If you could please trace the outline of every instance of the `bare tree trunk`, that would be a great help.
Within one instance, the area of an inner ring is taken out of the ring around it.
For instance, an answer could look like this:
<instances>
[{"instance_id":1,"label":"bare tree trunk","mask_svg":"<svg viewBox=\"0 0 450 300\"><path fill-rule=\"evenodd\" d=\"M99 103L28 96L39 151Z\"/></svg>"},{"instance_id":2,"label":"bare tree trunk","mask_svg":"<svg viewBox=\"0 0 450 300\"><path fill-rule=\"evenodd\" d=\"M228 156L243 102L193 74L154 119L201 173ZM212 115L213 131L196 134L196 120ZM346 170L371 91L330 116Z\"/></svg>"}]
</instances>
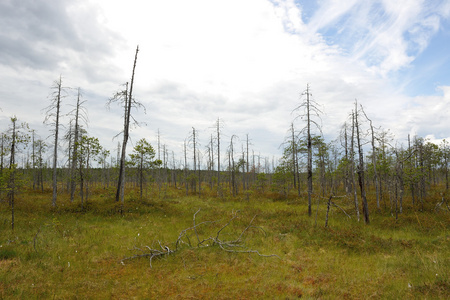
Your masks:
<instances>
[{"instance_id":1,"label":"bare tree trunk","mask_svg":"<svg viewBox=\"0 0 450 300\"><path fill-rule=\"evenodd\" d=\"M185 186L186 196L188 196L189 186L187 172L187 153L186 140L184 143L184 162L185 160L184 167L184 174Z\"/></svg>"},{"instance_id":2,"label":"bare tree trunk","mask_svg":"<svg viewBox=\"0 0 450 300\"><path fill-rule=\"evenodd\" d=\"M53 170L52 181L53 189L52 202L52 206L55 207L56 206L57 196L57 164L58 144L59 124L60 112L61 100L62 82L62 78L60 75L59 81L55 82L57 91L55 105L56 109L55 122L54 147L53 156Z\"/></svg>"},{"instance_id":3,"label":"bare tree trunk","mask_svg":"<svg viewBox=\"0 0 450 300\"><path fill-rule=\"evenodd\" d=\"M352 128L350 156L351 162L351 168L350 168L352 183L352 189L354 200L355 209L357 217L358 223L360 220L360 215L357 192L355 174L355 153L354 149L355 129L355 115L353 111L352 116Z\"/></svg>"},{"instance_id":4,"label":"bare tree trunk","mask_svg":"<svg viewBox=\"0 0 450 300\"><path fill-rule=\"evenodd\" d=\"M234 153L233 138L235 137L234 134L231 138L230 145L230 164L231 162L230 169L232 194L233 197L237 196L236 195L236 176L235 172L236 172L235 168Z\"/></svg>"},{"instance_id":5,"label":"bare tree trunk","mask_svg":"<svg viewBox=\"0 0 450 300\"><path fill-rule=\"evenodd\" d=\"M128 92L128 83L126 83L125 95L124 124L124 136L121 151L119 168L119 172L118 183L116 193L116 202L122 201L123 204L124 200L124 193L125 173L125 163L126 147L129 136L128 130L129 120L129 113L131 105L131 101L129 101Z\"/></svg>"},{"instance_id":6,"label":"bare tree trunk","mask_svg":"<svg viewBox=\"0 0 450 300\"><path fill-rule=\"evenodd\" d=\"M35 190L36 186L36 181L37 175L36 177L36 172L35 163L36 165L35 158L35 130L32 130L32 170L33 186L33 190ZM0 175L1 177L1 173Z\"/></svg>"},{"instance_id":7,"label":"bare tree trunk","mask_svg":"<svg viewBox=\"0 0 450 300\"><path fill-rule=\"evenodd\" d=\"M126 148L129 137L129 129L131 113L132 100L133 94L132 95L133 90L134 78L138 52L139 52L139 47L137 46L134 59L133 68L130 86L129 92L125 100L126 105L125 106L125 114L123 139L121 157L120 164L119 177L116 195L116 201L117 203L120 199L123 204L124 202L125 175L125 164ZM128 91L128 83L127 85L126 91Z\"/></svg>"},{"instance_id":8,"label":"bare tree trunk","mask_svg":"<svg viewBox=\"0 0 450 300\"><path fill-rule=\"evenodd\" d=\"M369 122L370 123L371 135L372 156L372 161L374 173L374 179L376 191L376 197L377 209L380 210L380 190L378 174L377 167L377 153L375 145L375 138L374 129L372 124L372 120L368 118L365 112L361 106L362 111Z\"/></svg>"},{"instance_id":9,"label":"bare tree trunk","mask_svg":"<svg viewBox=\"0 0 450 300\"><path fill-rule=\"evenodd\" d=\"M198 167L198 181L199 193L198 193L200 198L201 194L201 165L200 152L201 151L197 150L197 155L198 155L197 159Z\"/></svg>"},{"instance_id":10,"label":"bare tree trunk","mask_svg":"<svg viewBox=\"0 0 450 300\"><path fill-rule=\"evenodd\" d=\"M220 120L218 117L217 122L217 161L218 163L217 178L218 196L221 197L222 195L221 187L220 172Z\"/></svg>"},{"instance_id":11,"label":"bare tree trunk","mask_svg":"<svg viewBox=\"0 0 450 300\"><path fill-rule=\"evenodd\" d=\"M214 168L214 152L213 141L213 137L211 133L210 144L210 157L211 155L210 162L211 175L210 182L210 188L212 192L213 187L213 183L212 176Z\"/></svg>"},{"instance_id":12,"label":"bare tree trunk","mask_svg":"<svg viewBox=\"0 0 450 300\"><path fill-rule=\"evenodd\" d=\"M363 211L365 223L368 224L370 223L368 205L366 197L365 184L364 163L362 146L361 145L359 127L360 127L358 121L358 109L355 101L355 117L356 133L357 141L359 156L358 175L361 194L363 207Z\"/></svg>"},{"instance_id":13,"label":"bare tree trunk","mask_svg":"<svg viewBox=\"0 0 450 300\"><path fill-rule=\"evenodd\" d=\"M249 151L249 137L247 133L246 138L246 180L247 190L249 190L250 189L249 184Z\"/></svg>"},{"instance_id":14,"label":"bare tree trunk","mask_svg":"<svg viewBox=\"0 0 450 300\"><path fill-rule=\"evenodd\" d=\"M311 199L313 190L312 179L312 147L311 130L310 109L310 100L309 85L307 85L307 92L306 90L307 100L306 104L307 110L307 156L308 154L307 161L307 174L308 196L308 215L311 216L312 212L311 203Z\"/></svg>"},{"instance_id":15,"label":"bare tree trunk","mask_svg":"<svg viewBox=\"0 0 450 300\"><path fill-rule=\"evenodd\" d=\"M196 182L195 178L197 165L196 160L196 132L194 127L192 127L193 131L193 148L194 146L193 164L194 168L193 169L193 181L192 186L193 184L193 190L195 194L196 190Z\"/></svg>"},{"instance_id":16,"label":"bare tree trunk","mask_svg":"<svg viewBox=\"0 0 450 300\"><path fill-rule=\"evenodd\" d=\"M16 125L17 117L12 117L11 120L13 126L12 129L11 147L10 156L10 163L9 168L10 172L9 185L9 194L11 209L11 229L14 230L14 212L15 190L15 183L16 185L15 178L16 168L15 163L15 159L16 137Z\"/></svg>"},{"instance_id":17,"label":"bare tree trunk","mask_svg":"<svg viewBox=\"0 0 450 300\"><path fill-rule=\"evenodd\" d=\"M73 202L74 198L75 190L76 186L75 177L75 173L76 163L78 152L79 122L80 102L80 88L78 88L77 102L75 114L75 126L74 131L73 148L72 157L70 187L70 201Z\"/></svg>"}]
</instances>

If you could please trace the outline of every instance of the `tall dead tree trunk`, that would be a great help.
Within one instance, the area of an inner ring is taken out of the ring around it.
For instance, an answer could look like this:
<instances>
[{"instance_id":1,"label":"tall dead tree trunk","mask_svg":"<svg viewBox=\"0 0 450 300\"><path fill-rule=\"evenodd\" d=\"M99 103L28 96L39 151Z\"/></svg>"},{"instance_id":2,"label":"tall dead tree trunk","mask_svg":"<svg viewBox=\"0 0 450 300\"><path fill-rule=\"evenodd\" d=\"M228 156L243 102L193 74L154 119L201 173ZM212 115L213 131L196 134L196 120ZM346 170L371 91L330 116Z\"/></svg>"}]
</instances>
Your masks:
<instances>
[{"instance_id":1,"label":"tall dead tree trunk","mask_svg":"<svg viewBox=\"0 0 450 300\"><path fill-rule=\"evenodd\" d=\"M193 149L194 153L193 158L193 176L194 174L192 181L193 179L192 185L194 193L196 192L196 182L195 178L197 166L196 153L196 131L194 127L192 127L193 131L193 136L192 134L193 140Z\"/></svg>"},{"instance_id":2,"label":"tall dead tree trunk","mask_svg":"<svg viewBox=\"0 0 450 300\"><path fill-rule=\"evenodd\" d=\"M123 204L124 202L125 175L125 166L126 148L129 137L129 128L131 115L131 111L133 95L133 89L135 72L137 57L139 51L139 47L137 46L134 60L130 88L128 92L128 84L127 82L126 91L125 104L124 127L122 147L120 163L119 172L119 176L116 194L116 201L117 203L120 199Z\"/></svg>"},{"instance_id":3,"label":"tall dead tree trunk","mask_svg":"<svg viewBox=\"0 0 450 300\"><path fill-rule=\"evenodd\" d=\"M374 175L374 179L376 191L376 197L377 209L379 210L381 209L380 204L380 189L379 178L377 168L377 153L375 145L375 135L372 120L367 117L367 115L363 109L361 105L361 109L367 120L369 121L371 133L371 137L372 155L372 160Z\"/></svg>"},{"instance_id":4,"label":"tall dead tree trunk","mask_svg":"<svg viewBox=\"0 0 450 300\"><path fill-rule=\"evenodd\" d=\"M230 173L232 196L235 197L236 195L236 182L235 175L236 177L235 170L234 152L233 139L235 136L236 135L232 135L230 142L230 151L229 158L230 162L229 163L230 169Z\"/></svg>"},{"instance_id":5,"label":"tall dead tree trunk","mask_svg":"<svg viewBox=\"0 0 450 300\"><path fill-rule=\"evenodd\" d=\"M250 189L249 184L250 182L249 177L249 137L247 133L246 138L246 180L247 190L249 190Z\"/></svg>"},{"instance_id":6,"label":"tall dead tree trunk","mask_svg":"<svg viewBox=\"0 0 450 300\"><path fill-rule=\"evenodd\" d=\"M356 183L355 174L355 152L354 148L355 132L355 114L356 113L352 112L352 129L350 147L350 169L352 184L352 189L354 200L355 210L358 222L360 221L360 215L358 199Z\"/></svg>"},{"instance_id":7,"label":"tall dead tree trunk","mask_svg":"<svg viewBox=\"0 0 450 300\"><path fill-rule=\"evenodd\" d=\"M125 165L126 147L129 136L129 131L128 133L129 127L129 113L131 104L128 100L128 81L126 84L126 88L124 92L125 97L124 106L124 130L123 134L124 136L123 141L121 147L121 152L119 164L119 172L117 188L116 193L116 202L122 201L123 204L124 200L124 196L125 174Z\"/></svg>"},{"instance_id":8,"label":"tall dead tree trunk","mask_svg":"<svg viewBox=\"0 0 450 300\"><path fill-rule=\"evenodd\" d=\"M311 129L310 108L310 99L309 86L308 84L306 93L307 97L306 108L307 106L307 175L308 197L308 214L310 217L312 213L312 209L311 206L312 200L311 200L313 188L312 181L312 148Z\"/></svg>"},{"instance_id":9,"label":"tall dead tree trunk","mask_svg":"<svg viewBox=\"0 0 450 300\"><path fill-rule=\"evenodd\" d=\"M321 126L315 121L313 117L320 118L320 114L322 113L318 107L318 104L312 99L312 95L308 84L305 91L302 93L302 97L306 95L306 99L298 107L293 110L295 111L303 108L304 112L300 115L296 117L306 118L306 126L301 130L306 134L307 156L307 179L308 201L308 215L311 216L312 214L312 206L313 182L313 162L312 155L313 157L312 140L312 126L316 127L317 130L321 131Z\"/></svg>"},{"instance_id":10,"label":"tall dead tree trunk","mask_svg":"<svg viewBox=\"0 0 450 300\"><path fill-rule=\"evenodd\" d=\"M10 173L9 184L9 197L11 208L11 229L14 230L14 218L15 184L15 176L16 170L15 159L16 137L16 123L17 119L18 118L15 117L11 118L12 126L11 150L10 153L10 163L9 167Z\"/></svg>"},{"instance_id":11,"label":"tall dead tree trunk","mask_svg":"<svg viewBox=\"0 0 450 300\"><path fill-rule=\"evenodd\" d=\"M46 109L46 116L44 122L45 123L51 120L51 125L54 126L53 132L54 136L53 164L52 184L53 188L52 202L52 206L55 207L57 200L57 172L58 150L59 135L60 117L60 112L63 88L62 85L62 76L60 76L58 80L54 82L52 89L54 90L51 101L52 103Z\"/></svg>"},{"instance_id":12,"label":"tall dead tree trunk","mask_svg":"<svg viewBox=\"0 0 450 300\"><path fill-rule=\"evenodd\" d=\"M184 141L184 174L185 188L186 196L188 196L189 187L187 171L188 171L187 162L187 150L186 141Z\"/></svg>"},{"instance_id":13,"label":"tall dead tree trunk","mask_svg":"<svg viewBox=\"0 0 450 300\"><path fill-rule=\"evenodd\" d=\"M356 134L358 150L359 155L358 174L359 183L362 201L363 207L363 212L365 223L368 224L370 223L368 205L366 196L365 183L364 160L362 145L361 146L360 127L358 121L358 111L357 102L355 102L355 118Z\"/></svg>"},{"instance_id":14,"label":"tall dead tree trunk","mask_svg":"<svg viewBox=\"0 0 450 300\"><path fill-rule=\"evenodd\" d=\"M221 185L220 174L220 120L218 117L216 125L217 135L217 164L218 162L217 178L218 196L221 197L222 195Z\"/></svg>"},{"instance_id":15,"label":"tall dead tree trunk","mask_svg":"<svg viewBox=\"0 0 450 300\"><path fill-rule=\"evenodd\" d=\"M80 88L78 88L77 99L77 103L75 109L75 122L73 136L74 136L73 141L72 161L71 166L70 190L70 201L73 202L74 198L76 185L75 174L77 158L78 153L79 135L79 127L80 109L83 102L81 102L81 97Z\"/></svg>"}]
</instances>

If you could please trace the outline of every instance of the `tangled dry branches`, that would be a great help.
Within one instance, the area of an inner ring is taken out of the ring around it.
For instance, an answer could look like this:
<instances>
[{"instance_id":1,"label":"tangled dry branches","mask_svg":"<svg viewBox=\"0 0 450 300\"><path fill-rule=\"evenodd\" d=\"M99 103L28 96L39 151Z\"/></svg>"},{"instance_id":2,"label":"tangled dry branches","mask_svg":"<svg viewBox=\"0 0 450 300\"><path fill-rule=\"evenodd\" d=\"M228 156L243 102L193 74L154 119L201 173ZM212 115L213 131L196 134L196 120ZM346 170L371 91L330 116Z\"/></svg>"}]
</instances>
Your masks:
<instances>
[{"instance_id":1,"label":"tangled dry branches","mask_svg":"<svg viewBox=\"0 0 450 300\"><path fill-rule=\"evenodd\" d=\"M217 231L215 235L201 239L197 229L204 224L213 223L218 223L215 221L206 221L196 224L196 217L200 210L199 208L193 215L193 226L185 229L181 231L172 249L158 241L159 248L152 248L148 246L144 246L142 249L135 246L132 250L141 252L139 253L125 258L120 261L123 265L126 260L149 257L150 267L152 267L152 260L155 258L161 258L173 254L181 249L182 244L186 245L190 248L199 248L217 246L223 251L235 253L254 253L263 257L279 257L275 254L267 255L261 254L258 250L246 249L244 246L243 235L251 228L255 228L266 234L264 230L261 227L252 225L257 215L255 215L250 222L239 235L235 240L225 240L220 237L223 230L230 225L237 216L238 211L232 213L231 219ZM197 243L194 247L188 234L194 232Z\"/></svg>"}]
</instances>

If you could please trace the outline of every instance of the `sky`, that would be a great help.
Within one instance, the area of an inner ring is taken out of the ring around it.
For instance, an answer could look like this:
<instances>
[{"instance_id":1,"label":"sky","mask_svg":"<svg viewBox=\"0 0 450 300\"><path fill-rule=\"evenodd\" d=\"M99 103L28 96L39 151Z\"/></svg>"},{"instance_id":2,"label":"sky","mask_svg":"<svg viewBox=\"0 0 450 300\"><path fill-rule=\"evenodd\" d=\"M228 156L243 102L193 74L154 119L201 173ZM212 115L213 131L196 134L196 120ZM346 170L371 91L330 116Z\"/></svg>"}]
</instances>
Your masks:
<instances>
[{"instance_id":1,"label":"sky","mask_svg":"<svg viewBox=\"0 0 450 300\"><path fill-rule=\"evenodd\" d=\"M291 122L299 132L305 125L301 111L294 111L304 100L307 85L321 113L317 120L327 141L336 140L357 99L378 130L389 130L399 145L404 144L409 134L423 137L437 143L450 138L449 115L450 97L450 2L445 0L362 1L354 0L189 0L140 1L94 0L1 0L0 8L0 131L7 131L12 116L17 116L19 122L25 122L51 145L50 127L43 124L45 109L50 103L55 80L62 76L63 86L67 87L62 109L65 115L75 106L77 87L81 88L88 116L87 131L115 155L123 124L121 107L116 105L106 108L108 99L130 81L135 50L139 44L133 96L147 108L132 112L141 125L132 129L130 149L140 138L146 138L156 148L158 130L161 143L178 159L182 158L183 142L191 140L192 128L196 129L200 148L206 158L206 148L219 118L221 125L221 143L225 149L234 135L236 152L240 152L248 134L251 151L265 157L279 157L282 153L281 146L288 136ZM63 122L67 131L70 117L64 115Z\"/></svg>"}]
</instances>

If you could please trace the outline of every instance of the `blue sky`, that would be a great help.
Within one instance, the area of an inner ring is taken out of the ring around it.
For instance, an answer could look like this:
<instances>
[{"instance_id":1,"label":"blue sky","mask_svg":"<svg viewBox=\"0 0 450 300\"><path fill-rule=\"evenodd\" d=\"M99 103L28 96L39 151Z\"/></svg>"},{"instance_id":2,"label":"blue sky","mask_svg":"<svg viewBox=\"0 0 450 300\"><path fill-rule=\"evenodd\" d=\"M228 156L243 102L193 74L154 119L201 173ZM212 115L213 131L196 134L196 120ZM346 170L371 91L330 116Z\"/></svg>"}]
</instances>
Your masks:
<instances>
[{"instance_id":1,"label":"blue sky","mask_svg":"<svg viewBox=\"0 0 450 300\"><path fill-rule=\"evenodd\" d=\"M147 114L136 112L136 118L147 125L133 129L132 138L134 142L144 137L155 145L158 128L163 142L177 156L181 156L183 141L188 138L193 127L197 128L203 150L207 144L217 117L224 121L224 140L236 135L243 140L249 133L254 151L268 157L279 156L281 145L294 118L292 111L302 101L301 94L309 83L316 102L322 106L322 131L328 141L335 141L357 98L376 126L392 132L399 144L404 143L408 134L426 137L435 142L450 136L447 118L450 112L450 1L413 0L397 1L320 0L316 1L272 0L178 0L156 1L81 0L77 1L61 0L9 1L0 2L0 109L0 127L6 131L11 116L16 115L20 121L26 121L45 139L49 134L49 129L43 126L42 109L48 105L51 84L62 74L65 86L83 89L90 121L88 131L110 150L118 144L111 138L121 131L122 121L120 107L105 110L106 101L130 76L135 47L140 45L136 76L135 97L147 107ZM63 109L68 113L75 98L71 89ZM294 125L299 131L304 126L298 118Z\"/></svg>"},{"instance_id":2,"label":"blue sky","mask_svg":"<svg viewBox=\"0 0 450 300\"><path fill-rule=\"evenodd\" d=\"M450 85L450 53L449 49L450 45L450 31L449 33L450 24L447 20L443 22L443 28L431 39L427 48L415 58L410 67L400 73L400 78L406 81L410 81L410 83L406 85L404 90L406 94L410 96L425 95L435 95L443 93L436 88L439 86L446 85Z\"/></svg>"}]
</instances>

